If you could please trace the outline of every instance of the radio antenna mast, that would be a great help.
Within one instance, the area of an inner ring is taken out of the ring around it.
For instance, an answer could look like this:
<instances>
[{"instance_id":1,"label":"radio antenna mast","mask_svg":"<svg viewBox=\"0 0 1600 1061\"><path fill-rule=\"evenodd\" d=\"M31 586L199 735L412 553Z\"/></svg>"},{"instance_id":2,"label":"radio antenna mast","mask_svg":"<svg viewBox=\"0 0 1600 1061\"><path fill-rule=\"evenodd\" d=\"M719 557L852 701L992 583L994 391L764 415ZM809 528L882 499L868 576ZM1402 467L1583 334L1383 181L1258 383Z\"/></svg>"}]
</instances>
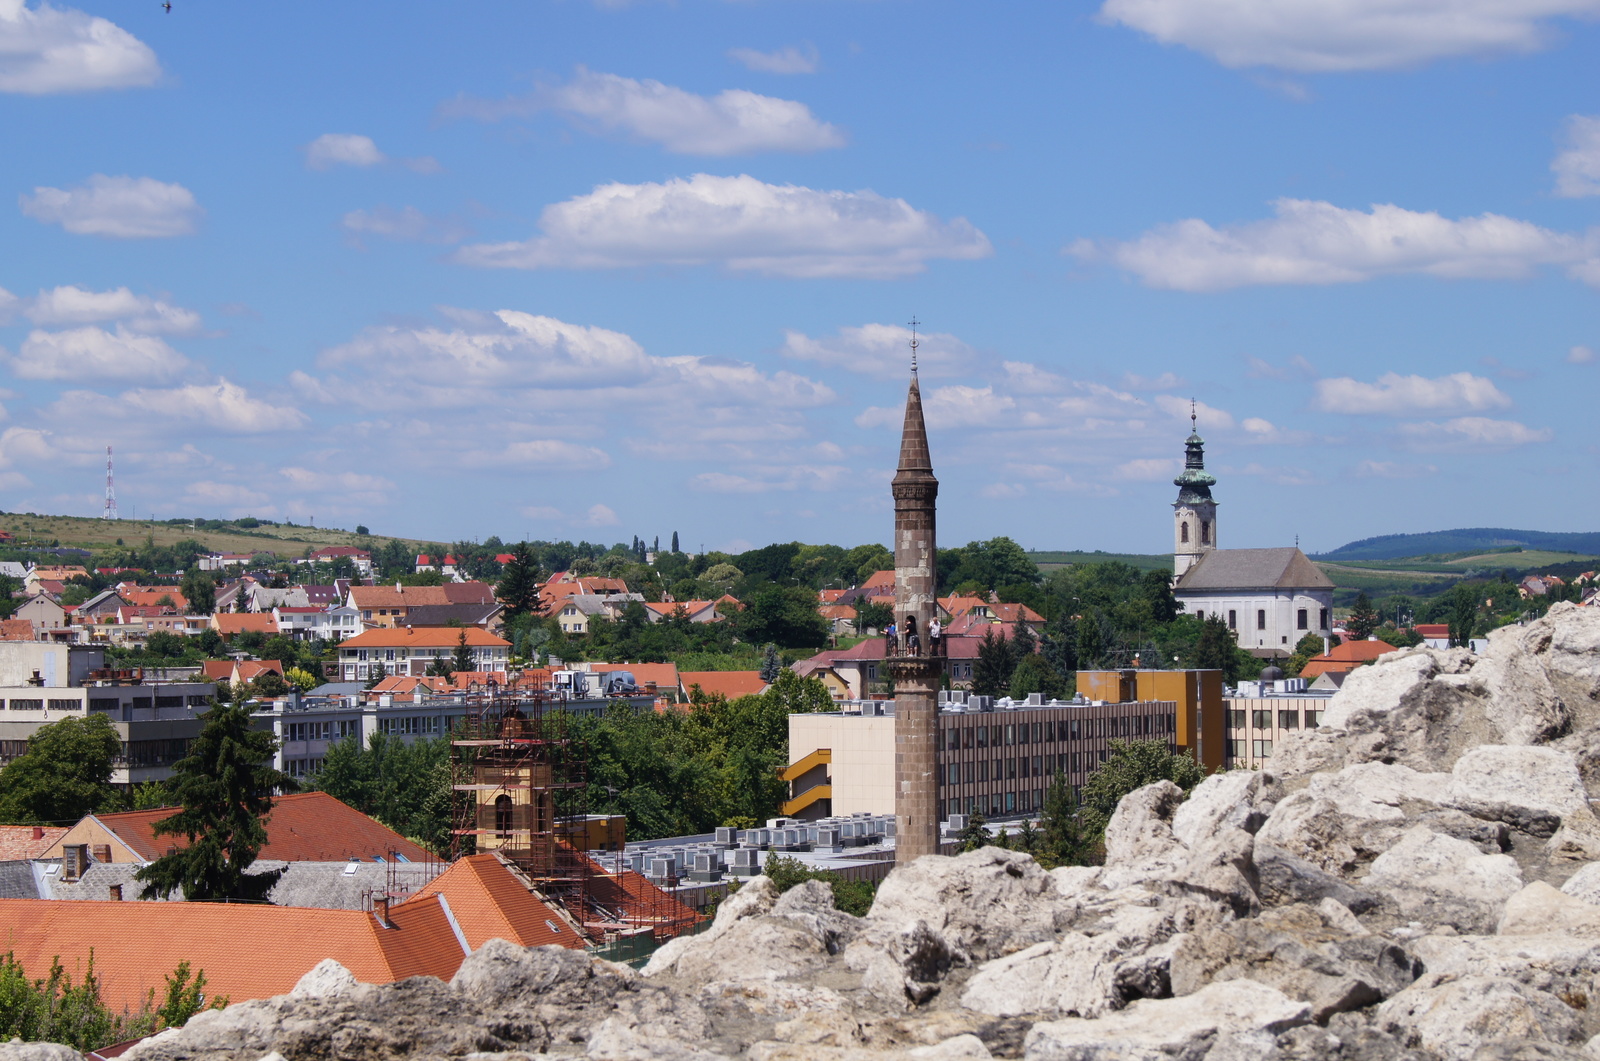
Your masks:
<instances>
[{"instance_id":1,"label":"radio antenna mast","mask_svg":"<svg viewBox=\"0 0 1600 1061\"><path fill-rule=\"evenodd\" d=\"M108 444L107 449L105 497L102 519L107 520L115 520L119 519L118 509L114 486L113 463L113 451L112 446Z\"/></svg>"}]
</instances>

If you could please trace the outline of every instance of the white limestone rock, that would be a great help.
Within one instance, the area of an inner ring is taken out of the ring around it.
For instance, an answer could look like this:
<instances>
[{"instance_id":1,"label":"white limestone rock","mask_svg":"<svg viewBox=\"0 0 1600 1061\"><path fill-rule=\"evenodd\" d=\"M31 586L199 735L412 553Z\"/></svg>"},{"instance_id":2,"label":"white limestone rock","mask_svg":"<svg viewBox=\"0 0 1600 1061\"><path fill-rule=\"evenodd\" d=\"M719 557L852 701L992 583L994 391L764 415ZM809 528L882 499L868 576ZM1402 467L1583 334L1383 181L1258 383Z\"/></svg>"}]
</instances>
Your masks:
<instances>
[{"instance_id":1,"label":"white limestone rock","mask_svg":"<svg viewBox=\"0 0 1600 1061\"><path fill-rule=\"evenodd\" d=\"M347 994L357 986L355 975L335 959L324 959L299 979L290 994L294 998L326 998Z\"/></svg>"},{"instance_id":2,"label":"white limestone rock","mask_svg":"<svg viewBox=\"0 0 1600 1061\"><path fill-rule=\"evenodd\" d=\"M1375 1018L1381 1026L1408 1044L1434 1051L1447 1061L1470 1061L1479 1050L1498 1041L1528 1039L1567 1045L1582 1045L1582 1023L1572 1008L1554 996L1509 979L1480 975L1455 976L1431 973L1377 1007Z\"/></svg>"},{"instance_id":3,"label":"white limestone rock","mask_svg":"<svg viewBox=\"0 0 1600 1061\"><path fill-rule=\"evenodd\" d=\"M1055 937L1076 916L1077 904L1057 890L1055 879L1027 854L989 846L955 856L923 856L907 866L899 866L880 884L867 918L868 925L887 925L894 929L919 920L944 939L958 961L984 961Z\"/></svg>"},{"instance_id":4,"label":"white limestone rock","mask_svg":"<svg viewBox=\"0 0 1600 1061\"><path fill-rule=\"evenodd\" d=\"M1550 836L1567 817L1589 813L1588 797L1576 763L1572 755L1546 747L1487 745L1469 750L1458 759L1452 771L1448 791L1448 803L1476 816L1497 820L1534 835Z\"/></svg>"},{"instance_id":5,"label":"white limestone rock","mask_svg":"<svg viewBox=\"0 0 1600 1061\"><path fill-rule=\"evenodd\" d=\"M1258 845L1269 845L1331 874L1345 877L1395 844L1408 821L1408 814L1434 807L1447 788L1449 775L1421 773L1406 766L1367 762L1347 766L1336 772L1314 775L1306 787L1282 800L1255 836Z\"/></svg>"},{"instance_id":6,"label":"white limestone rock","mask_svg":"<svg viewBox=\"0 0 1600 1061\"><path fill-rule=\"evenodd\" d=\"M1580 938L1600 938L1600 908L1556 889L1543 882L1535 881L1525 886L1508 900L1498 927L1501 936L1570 934Z\"/></svg>"},{"instance_id":7,"label":"white limestone rock","mask_svg":"<svg viewBox=\"0 0 1600 1061\"><path fill-rule=\"evenodd\" d=\"M1107 879L1117 870L1136 869L1173 864L1180 857L1182 845L1172 828L1174 817L1184 798L1182 790L1172 782L1163 780L1137 789L1122 798L1105 829L1104 840L1106 872L1102 876Z\"/></svg>"},{"instance_id":8,"label":"white limestone rock","mask_svg":"<svg viewBox=\"0 0 1600 1061\"><path fill-rule=\"evenodd\" d=\"M1400 841L1374 861L1363 885L1369 890L1382 893L1403 918L1429 925L1448 925L1461 932L1492 932L1500 919L1506 901L1523 886L1520 869L1509 855L1484 855L1471 844L1430 831L1424 826L1415 826L1405 832Z\"/></svg>"},{"instance_id":9,"label":"white limestone rock","mask_svg":"<svg viewBox=\"0 0 1600 1061\"><path fill-rule=\"evenodd\" d=\"M1310 1022L1310 1006L1288 998L1271 987L1246 980L1212 985L1184 998L1140 1001L1096 1020L1072 1019L1036 1023L1028 1032L1025 1044L1028 1061L1195 1061L1208 1055L1234 1057L1263 1056L1272 1050L1274 1039L1285 1031Z\"/></svg>"},{"instance_id":10,"label":"white limestone rock","mask_svg":"<svg viewBox=\"0 0 1600 1061\"><path fill-rule=\"evenodd\" d=\"M1561 892L1600 907L1600 861L1588 863L1577 870L1561 887Z\"/></svg>"},{"instance_id":11,"label":"white limestone rock","mask_svg":"<svg viewBox=\"0 0 1600 1061\"><path fill-rule=\"evenodd\" d=\"M1174 812L1171 823L1172 833L1179 842L1193 850L1220 828L1226 826L1253 834L1257 832L1284 794L1282 786L1274 775L1266 771L1236 770L1209 776L1197 786Z\"/></svg>"}]
</instances>

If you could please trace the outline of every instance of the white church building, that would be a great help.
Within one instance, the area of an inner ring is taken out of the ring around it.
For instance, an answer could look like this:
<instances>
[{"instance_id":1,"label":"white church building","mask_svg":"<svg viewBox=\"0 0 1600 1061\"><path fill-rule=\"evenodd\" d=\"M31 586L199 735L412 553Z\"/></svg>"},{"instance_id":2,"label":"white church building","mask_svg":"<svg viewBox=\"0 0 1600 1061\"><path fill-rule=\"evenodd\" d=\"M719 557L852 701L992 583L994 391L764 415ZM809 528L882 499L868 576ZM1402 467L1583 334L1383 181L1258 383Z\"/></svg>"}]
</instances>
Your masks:
<instances>
[{"instance_id":1,"label":"white church building","mask_svg":"<svg viewBox=\"0 0 1600 1061\"><path fill-rule=\"evenodd\" d=\"M1217 480L1204 469L1204 441L1194 429L1186 442L1185 469L1174 482L1180 489L1174 508L1174 594L1188 613L1202 619L1217 615L1233 630L1240 646L1262 658L1281 658L1291 655L1297 642L1309 632L1326 640L1331 635L1334 583L1298 548L1219 549L1215 503L1210 490Z\"/></svg>"}]
</instances>

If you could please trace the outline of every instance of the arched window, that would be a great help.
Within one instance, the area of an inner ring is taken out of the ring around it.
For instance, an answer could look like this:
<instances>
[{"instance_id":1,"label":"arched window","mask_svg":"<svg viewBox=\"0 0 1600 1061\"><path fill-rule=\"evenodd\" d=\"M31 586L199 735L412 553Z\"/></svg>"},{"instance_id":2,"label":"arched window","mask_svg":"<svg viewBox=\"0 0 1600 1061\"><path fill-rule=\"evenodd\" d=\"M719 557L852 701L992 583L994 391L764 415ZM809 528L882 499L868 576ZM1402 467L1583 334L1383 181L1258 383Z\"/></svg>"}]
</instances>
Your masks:
<instances>
[{"instance_id":1,"label":"arched window","mask_svg":"<svg viewBox=\"0 0 1600 1061\"><path fill-rule=\"evenodd\" d=\"M1203 521L1201 524L1201 544L1206 545L1211 544L1211 521Z\"/></svg>"},{"instance_id":2,"label":"arched window","mask_svg":"<svg viewBox=\"0 0 1600 1061\"><path fill-rule=\"evenodd\" d=\"M497 833L502 840L509 839L513 824L513 803L510 795L502 794L495 799L495 825Z\"/></svg>"},{"instance_id":3,"label":"arched window","mask_svg":"<svg viewBox=\"0 0 1600 1061\"><path fill-rule=\"evenodd\" d=\"M1180 523L1180 543L1188 543L1190 539L1189 528L1187 521Z\"/></svg>"}]
</instances>

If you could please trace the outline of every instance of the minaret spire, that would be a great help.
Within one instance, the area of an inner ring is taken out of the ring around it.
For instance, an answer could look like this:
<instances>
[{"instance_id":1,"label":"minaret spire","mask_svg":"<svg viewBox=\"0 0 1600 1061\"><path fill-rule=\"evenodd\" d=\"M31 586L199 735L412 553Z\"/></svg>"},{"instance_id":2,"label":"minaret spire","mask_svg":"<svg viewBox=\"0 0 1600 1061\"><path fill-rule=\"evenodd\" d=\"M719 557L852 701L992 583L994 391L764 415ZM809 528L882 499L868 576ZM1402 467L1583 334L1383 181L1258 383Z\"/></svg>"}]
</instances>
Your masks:
<instances>
[{"instance_id":1,"label":"minaret spire","mask_svg":"<svg viewBox=\"0 0 1600 1061\"><path fill-rule=\"evenodd\" d=\"M895 591L894 620L899 629L897 644L889 645L886 663L895 685L895 741L897 842L896 860L903 863L937 851L939 821L937 695L944 668L943 657L933 656L928 627L936 613L936 501L939 484L933 473L917 373L918 321L910 322L912 362L898 465L891 487L895 508Z\"/></svg>"}]
</instances>

